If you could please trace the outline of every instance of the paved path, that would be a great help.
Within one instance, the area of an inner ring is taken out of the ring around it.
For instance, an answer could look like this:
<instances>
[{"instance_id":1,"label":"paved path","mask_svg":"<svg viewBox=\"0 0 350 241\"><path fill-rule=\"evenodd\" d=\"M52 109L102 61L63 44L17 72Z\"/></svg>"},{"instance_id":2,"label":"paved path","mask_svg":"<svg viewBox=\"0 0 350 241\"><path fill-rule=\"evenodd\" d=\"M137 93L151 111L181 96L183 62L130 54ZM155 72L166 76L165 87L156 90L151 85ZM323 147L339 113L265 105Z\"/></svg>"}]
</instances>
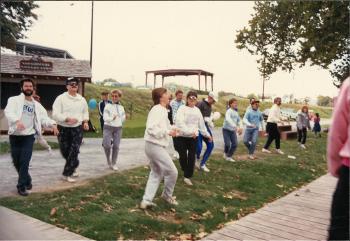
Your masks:
<instances>
[{"instance_id":1,"label":"paved path","mask_svg":"<svg viewBox=\"0 0 350 241\"><path fill-rule=\"evenodd\" d=\"M327 240L328 226L329 225L331 201L337 179L328 174L321 177L304 187L285 196L267 205L256 212L248 215L234 222L228 224L223 228L205 237L204 240L286 240Z\"/></svg>"},{"instance_id":2,"label":"paved path","mask_svg":"<svg viewBox=\"0 0 350 241\"><path fill-rule=\"evenodd\" d=\"M41 221L4 207L0 206L0 240L90 240L79 235L60 228L55 227L55 226Z\"/></svg>"}]
</instances>

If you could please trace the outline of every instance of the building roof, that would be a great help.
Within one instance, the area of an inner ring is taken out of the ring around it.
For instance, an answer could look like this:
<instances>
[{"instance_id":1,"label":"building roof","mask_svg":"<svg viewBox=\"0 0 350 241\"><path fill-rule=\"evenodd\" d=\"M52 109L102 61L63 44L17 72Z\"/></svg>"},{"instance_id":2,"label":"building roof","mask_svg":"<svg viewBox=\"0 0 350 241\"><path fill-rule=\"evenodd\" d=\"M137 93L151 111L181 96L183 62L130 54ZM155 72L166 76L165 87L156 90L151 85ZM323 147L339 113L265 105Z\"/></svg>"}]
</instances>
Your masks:
<instances>
[{"instance_id":1,"label":"building roof","mask_svg":"<svg viewBox=\"0 0 350 241\"><path fill-rule=\"evenodd\" d=\"M44 56L56 58L62 58L73 59L73 57L69 52L65 50L48 47L39 45L33 44L17 41L16 44L16 50L15 48L16 53L23 55L31 55Z\"/></svg>"},{"instance_id":2,"label":"building roof","mask_svg":"<svg viewBox=\"0 0 350 241\"><path fill-rule=\"evenodd\" d=\"M170 76L182 75L186 76L193 75L199 75L212 76L215 74L199 69L167 69L165 70L160 70L146 71L146 75L147 74L161 75L165 77Z\"/></svg>"},{"instance_id":3,"label":"building roof","mask_svg":"<svg viewBox=\"0 0 350 241\"><path fill-rule=\"evenodd\" d=\"M76 77L87 78L91 79L91 70L90 66L89 61L85 60L67 59L62 58L40 57L43 61L52 63L52 70L45 71L41 70L25 70L20 68L20 60L31 60L32 56L15 55L5 54L1 53L1 69L0 73L3 74L29 75L43 76L64 77Z\"/></svg>"}]
</instances>

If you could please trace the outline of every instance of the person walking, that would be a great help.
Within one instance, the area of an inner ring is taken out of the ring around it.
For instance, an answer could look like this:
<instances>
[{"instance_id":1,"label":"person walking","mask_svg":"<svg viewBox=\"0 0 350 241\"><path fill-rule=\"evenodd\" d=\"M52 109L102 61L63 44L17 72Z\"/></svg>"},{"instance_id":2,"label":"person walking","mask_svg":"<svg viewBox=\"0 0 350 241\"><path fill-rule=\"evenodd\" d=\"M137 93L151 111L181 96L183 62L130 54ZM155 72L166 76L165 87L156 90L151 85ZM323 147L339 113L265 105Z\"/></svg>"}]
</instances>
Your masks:
<instances>
[{"instance_id":1,"label":"person walking","mask_svg":"<svg viewBox=\"0 0 350 241\"><path fill-rule=\"evenodd\" d=\"M232 157L236 149L238 144L237 137L237 132L240 136L242 133L241 122L239 114L237 111L237 99L233 98L229 100L228 104L230 108L226 111L223 127L222 132L223 130L224 146L224 159L228 161L235 162L235 161Z\"/></svg>"},{"instance_id":2,"label":"person walking","mask_svg":"<svg viewBox=\"0 0 350 241\"><path fill-rule=\"evenodd\" d=\"M164 189L161 197L167 202L172 205L179 205L174 196L173 198L173 192L176 184L178 173L177 169L166 149L169 143L169 136L175 137L177 133L176 129L171 128L166 107L169 102L169 96L165 88L157 88L152 90L152 98L154 105L148 114L145 133L144 137L145 141L145 151L146 155L150 161L150 166L151 170L149 176L146 186L144 195L140 205L140 209L145 209L156 205L153 201L160 183L164 179Z\"/></svg>"},{"instance_id":3,"label":"person walking","mask_svg":"<svg viewBox=\"0 0 350 241\"><path fill-rule=\"evenodd\" d=\"M311 129L309 118L308 106L303 106L301 110L299 111L298 112L296 121L298 137L298 143L301 148L306 149L305 142L306 144L307 134L307 129Z\"/></svg>"},{"instance_id":4,"label":"person walking","mask_svg":"<svg viewBox=\"0 0 350 241\"><path fill-rule=\"evenodd\" d=\"M331 174L339 179L338 180L333 196L331 208L331 217L329 229L328 240L349 240L349 174L350 152L350 77L344 80L333 111L332 120L328 137L327 157L328 161L328 169Z\"/></svg>"},{"instance_id":5,"label":"person walking","mask_svg":"<svg viewBox=\"0 0 350 241\"><path fill-rule=\"evenodd\" d=\"M276 151L278 153L282 155L285 153L280 149L280 133L278 129L278 125L281 121L281 112L280 107L282 102L280 97L276 97L274 100L274 104L269 111L266 128L266 131L268 135L267 141L262 149L263 154L264 153L270 153L272 152L268 150L272 142L275 141Z\"/></svg>"},{"instance_id":6,"label":"person walking","mask_svg":"<svg viewBox=\"0 0 350 241\"><path fill-rule=\"evenodd\" d=\"M17 191L20 196L28 196L28 190L32 190L32 179L29 173L29 166L32 154L35 137L36 134L41 135L42 127L49 127L53 129L55 135L59 134L58 133L56 122L48 117L47 113L43 106L33 98L33 81L29 78L20 80L21 94L16 96L10 97L4 110L4 113L8 121L9 130L8 131L11 151L11 155L14 166L18 174Z\"/></svg>"},{"instance_id":7,"label":"person walking","mask_svg":"<svg viewBox=\"0 0 350 241\"><path fill-rule=\"evenodd\" d=\"M172 113L172 115L171 113L172 119L171 124L175 124L176 116L178 109L183 105L185 105L185 101L183 99L183 91L181 90L177 90L175 93L175 99L171 100L169 105L171 109ZM174 160L179 158L177 141L177 137L176 136L172 138L175 151L173 155Z\"/></svg>"},{"instance_id":8,"label":"person walking","mask_svg":"<svg viewBox=\"0 0 350 241\"><path fill-rule=\"evenodd\" d=\"M314 114L317 115L314 118L314 122L313 131L316 137L321 137L321 131L320 118L319 113Z\"/></svg>"},{"instance_id":9,"label":"person walking","mask_svg":"<svg viewBox=\"0 0 350 241\"><path fill-rule=\"evenodd\" d=\"M61 153L66 161L63 172L63 179L69 182L74 182L77 180L74 178L79 176L77 169L79 165L79 161L78 156L83 136L83 130L89 130L88 121L89 119L88 106L85 98L78 94L79 79L71 77L66 80L67 91L56 98L53 104L52 112L53 118L57 121L59 133L58 138Z\"/></svg>"},{"instance_id":10,"label":"person walking","mask_svg":"<svg viewBox=\"0 0 350 241\"><path fill-rule=\"evenodd\" d=\"M207 168L206 164L214 148L214 143L211 128L214 128L214 124L211 118L212 112L212 106L217 100L213 92L209 92L208 97L205 99L201 101L196 105L199 109L204 119L206 128L208 133L209 133L211 138L209 139L203 136L200 131L198 136L197 147L196 151L197 161L197 165L201 171L202 170L206 172L207 172L211 171ZM200 158L203 146L203 140L206 144L206 149L203 155L202 160L200 160Z\"/></svg>"},{"instance_id":11,"label":"person walking","mask_svg":"<svg viewBox=\"0 0 350 241\"><path fill-rule=\"evenodd\" d=\"M260 101L256 100L252 102L252 108L247 111L244 116L243 121L246 127L243 139L243 141L248 150L248 158L252 160L256 159L256 155L255 157L254 154L256 147L259 134L259 128L263 129L263 116L261 112L259 110L259 102Z\"/></svg>"},{"instance_id":12,"label":"person walking","mask_svg":"<svg viewBox=\"0 0 350 241\"><path fill-rule=\"evenodd\" d=\"M103 119L104 110L105 106L109 103L111 103L111 101L109 99L109 92L107 91L103 91L101 94L101 100L98 104L99 116L101 130L103 133L104 125L104 117Z\"/></svg>"},{"instance_id":13,"label":"person walking","mask_svg":"<svg viewBox=\"0 0 350 241\"><path fill-rule=\"evenodd\" d=\"M122 135L122 126L126 118L124 107L121 105L120 101L122 97L122 92L116 89L111 91L112 102L107 104L104 109L103 116L104 121L103 138L103 142L102 146L104 147L104 151L106 156L108 166L113 170L117 171L118 169L116 164L119 151L119 148Z\"/></svg>"},{"instance_id":14,"label":"person walking","mask_svg":"<svg viewBox=\"0 0 350 241\"><path fill-rule=\"evenodd\" d=\"M178 143L178 150L180 157L179 159L182 171L184 172L184 182L188 185L193 185L191 181L194 172L196 149L197 140L200 132L210 143L212 140L212 138L206 127L204 122L203 117L200 111L196 106L197 100L197 93L194 91L189 91L186 97L187 103L179 108L176 118L175 125L179 132L177 137Z\"/></svg>"}]
</instances>

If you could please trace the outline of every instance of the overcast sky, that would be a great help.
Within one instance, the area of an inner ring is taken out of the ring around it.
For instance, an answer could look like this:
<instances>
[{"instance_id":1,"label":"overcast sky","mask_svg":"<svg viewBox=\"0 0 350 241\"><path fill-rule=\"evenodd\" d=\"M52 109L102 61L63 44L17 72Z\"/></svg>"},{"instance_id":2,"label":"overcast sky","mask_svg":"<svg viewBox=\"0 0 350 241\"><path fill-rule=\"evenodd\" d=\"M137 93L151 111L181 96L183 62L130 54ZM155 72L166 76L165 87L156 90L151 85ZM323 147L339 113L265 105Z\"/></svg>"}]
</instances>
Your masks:
<instances>
[{"instance_id":1,"label":"overcast sky","mask_svg":"<svg viewBox=\"0 0 350 241\"><path fill-rule=\"evenodd\" d=\"M110 77L123 82L131 82L135 85L144 85L146 70L173 68L197 68L209 71L214 73L214 91L224 90L244 95L251 93L262 94L262 80L258 72L255 57L250 55L247 51L236 49L234 42L236 31L247 25L253 11L253 2L218 2L212 1L194 2L103 2L94 2L94 16L93 81L103 80ZM89 59L90 53L90 36L91 2L54 1L52 2L37 2L40 6L36 11L39 17L27 34L28 38L23 41L46 46L65 49L78 59ZM317 67L306 67L296 70L293 74L282 72L275 73L266 84L266 93L280 95L293 94L297 97L309 96L314 98L319 94L333 96L337 94L337 89L333 86L330 73ZM197 77L169 77L166 81L197 87Z\"/></svg>"}]
</instances>

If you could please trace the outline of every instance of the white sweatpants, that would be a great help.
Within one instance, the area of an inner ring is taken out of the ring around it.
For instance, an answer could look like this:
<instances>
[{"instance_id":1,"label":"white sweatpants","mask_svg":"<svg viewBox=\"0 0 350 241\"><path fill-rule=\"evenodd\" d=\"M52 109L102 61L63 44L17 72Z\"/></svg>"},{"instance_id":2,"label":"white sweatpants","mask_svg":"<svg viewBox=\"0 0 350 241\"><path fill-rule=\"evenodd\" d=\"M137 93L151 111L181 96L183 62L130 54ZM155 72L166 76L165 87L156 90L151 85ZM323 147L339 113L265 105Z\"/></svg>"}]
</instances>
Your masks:
<instances>
[{"instance_id":1,"label":"white sweatpants","mask_svg":"<svg viewBox=\"0 0 350 241\"><path fill-rule=\"evenodd\" d=\"M147 183L144 196L143 195L143 200L151 202L154 198L160 183L164 179L164 190L162 195L166 197L172 197L177 178L178 174L178 171L172 160L165 147L146 141L145 146L145 151L146 155L150 161L150 165L151 171Z\"/></svg>"}]
</instances>

